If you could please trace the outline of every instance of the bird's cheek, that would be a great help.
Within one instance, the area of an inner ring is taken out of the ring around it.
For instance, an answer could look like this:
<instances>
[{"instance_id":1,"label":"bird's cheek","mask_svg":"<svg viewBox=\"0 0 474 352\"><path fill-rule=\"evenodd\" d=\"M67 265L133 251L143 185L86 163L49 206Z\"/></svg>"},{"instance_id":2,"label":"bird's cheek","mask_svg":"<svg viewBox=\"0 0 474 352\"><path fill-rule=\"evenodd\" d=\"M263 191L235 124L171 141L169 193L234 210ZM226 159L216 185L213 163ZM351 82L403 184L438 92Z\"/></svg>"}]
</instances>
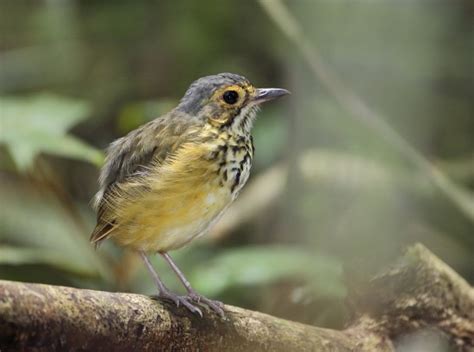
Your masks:
<instances>
[{"instance_id":1,"label":"bird's cheek","mask_svg":"<svg viewBox=\"0 0 474 352\"><path fill-rule=\"evenodd\" d=\"M212 122L222 125L225 124L227 124L231 116L232 115L228 112L226 111L222 111L220 112L216 112L214 113L209 117Z\"/></svg>"}]
</instances>

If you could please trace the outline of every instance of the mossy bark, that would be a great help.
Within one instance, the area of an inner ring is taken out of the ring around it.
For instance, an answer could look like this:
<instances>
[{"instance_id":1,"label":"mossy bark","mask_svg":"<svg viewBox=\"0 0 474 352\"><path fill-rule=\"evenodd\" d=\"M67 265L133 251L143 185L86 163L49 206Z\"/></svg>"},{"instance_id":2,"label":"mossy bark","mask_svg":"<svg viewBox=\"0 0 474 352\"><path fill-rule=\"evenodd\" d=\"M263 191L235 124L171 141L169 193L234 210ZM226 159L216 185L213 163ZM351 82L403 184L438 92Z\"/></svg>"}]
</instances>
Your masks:
<instances>
[{"instance_id":1,"label":"mossy bark","mask_svg":"<svg viewBox=\"0 0 474 352\"><path fill-rule=\"evenodd\" d=\"M394 351L394 341L406 334L427 328L439 331L457 350L468 351L474 350L474 290L445 264L419 244L409 250L394 267L368 282L363 291L352 297L358 309L354 319L347 329L339 331L314 327L284 320L264 314L226 305L226 319L210 313L201 318L173 305L141 295L103 292L45 285L0 281L0 351L63 351L67 350L114 351L362 351Z\"/></svg>"}]
</instances>

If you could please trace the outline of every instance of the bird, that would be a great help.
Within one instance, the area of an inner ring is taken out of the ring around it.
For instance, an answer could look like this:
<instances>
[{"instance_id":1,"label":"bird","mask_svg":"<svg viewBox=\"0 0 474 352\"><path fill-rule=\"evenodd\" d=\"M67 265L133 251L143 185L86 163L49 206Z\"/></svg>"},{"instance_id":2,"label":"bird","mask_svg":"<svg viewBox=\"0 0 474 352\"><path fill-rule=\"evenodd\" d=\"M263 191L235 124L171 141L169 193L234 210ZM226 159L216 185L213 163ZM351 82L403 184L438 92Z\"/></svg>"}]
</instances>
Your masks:
<instances>
[{"instance_id":1,"label":"bird","mask_svg":"<svg viewBox=\"0 0 474 352\"><path fill-rule=\"evenodd\" d=\"M139 254L157 286L159 297L183 306L202 317L202 304L224 317L224 306L221 302L209 299L195 291L169 254L173 250L179 249L207 232L236 198L248 179L255 150L251 130L261 104L290 94L289 90L278 88L256 88L243 76L232 73L220 73L199 78L191 84L176 107L169 112L148 122L111 143L107 150L104 164L99 175L99 189L94 200L94 206L97 213L97 222L89 240L97 247L104 240L111 239L120 246L133 250ZM167 288L149 259L152 254L159 254L167 263L186 289L187 295L178 295Z\"/></svg>"}]
</instances>

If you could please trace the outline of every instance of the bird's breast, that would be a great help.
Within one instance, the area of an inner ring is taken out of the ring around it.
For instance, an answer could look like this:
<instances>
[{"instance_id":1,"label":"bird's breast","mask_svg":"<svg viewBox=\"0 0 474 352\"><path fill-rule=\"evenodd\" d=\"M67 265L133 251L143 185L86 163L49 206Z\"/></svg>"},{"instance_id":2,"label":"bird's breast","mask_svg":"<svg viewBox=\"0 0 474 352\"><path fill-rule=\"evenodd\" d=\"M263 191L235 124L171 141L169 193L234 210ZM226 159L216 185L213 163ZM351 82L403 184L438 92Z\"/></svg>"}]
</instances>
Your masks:
<instances>
[{"instance_id":1,"label":"bird's breast","mask_svg":"<svg viewBox=\"0 0 474 352\"><path fill-rule=\"evenodd\" d=\"M191 143L182 148L169 162L156 166L154 171L147 177L148 186L145 191L134 196L132 200L125 202L116 217L119 222L117 232L114 237L122 245L148 251L166 251L181 247L195 237L205 233L207 229L215 223L239 192L248 179L253 155L252 141L250 137L222 135L202 143Z\"/></svg>"},{"instance_id":2,"label":"bird's breast","mask_svg":"<svg viewBox=\"0 0 474 352\"><path fill-rule=\"evenodd\" d=\"M233 199L236 197L249 178L252 162L254 149L251 136L231 135L225 135L220 138L209 158L217 167L217 174L220 186L228 189Z\"/></svg>"}]
</instances>

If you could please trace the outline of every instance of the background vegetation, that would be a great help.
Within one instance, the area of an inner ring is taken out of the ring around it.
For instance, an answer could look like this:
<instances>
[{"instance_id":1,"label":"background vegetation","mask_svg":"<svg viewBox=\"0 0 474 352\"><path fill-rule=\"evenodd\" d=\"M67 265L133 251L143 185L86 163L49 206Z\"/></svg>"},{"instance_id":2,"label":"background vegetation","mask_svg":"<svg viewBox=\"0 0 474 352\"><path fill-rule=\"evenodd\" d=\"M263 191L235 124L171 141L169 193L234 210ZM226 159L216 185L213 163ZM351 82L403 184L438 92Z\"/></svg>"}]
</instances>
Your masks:
<instances>
[{"instance_id":1,"label":"background vegetation","mask_svg":"<svg viewBox=\"0 0 474 352\"><path fill-rule=\"evenodd\" d=\"M89 202L97 188L98 169L103 161L103 149L113 140L173 107L191 82L200 76L226 71L243 74L258 86L284 87L294 92L291 97L264 108L255 126L256 158L252 176L240 199L208 236L173 254L198 290L225 302L308 323L339 328L347 314L343 304L347 290L394 258L404 246L419 240L470 281L474 280L474 66L474 6L470 0L442 1L320 1L120 1L1 1L0 6L0 118L0 279L50 283L98 289L154 293L153 284L136 256L107 243L96 252L87 241L96 220ZM181 289L165 264L157 257L154 263L172 288Z\"/></svg>"}]
</instances>

